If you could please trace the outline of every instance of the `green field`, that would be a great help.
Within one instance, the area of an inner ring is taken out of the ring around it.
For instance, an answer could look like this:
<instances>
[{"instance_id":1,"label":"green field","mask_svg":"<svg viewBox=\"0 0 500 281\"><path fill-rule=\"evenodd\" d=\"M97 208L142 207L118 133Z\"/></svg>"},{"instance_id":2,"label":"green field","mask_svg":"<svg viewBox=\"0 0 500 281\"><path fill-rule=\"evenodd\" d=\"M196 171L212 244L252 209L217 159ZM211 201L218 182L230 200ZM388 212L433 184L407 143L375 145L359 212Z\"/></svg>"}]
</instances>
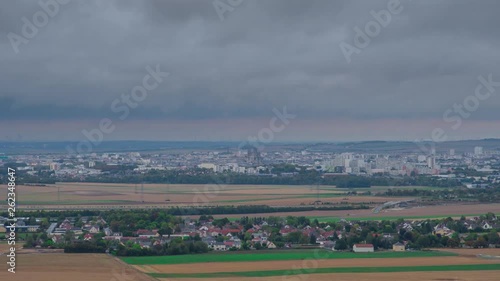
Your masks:
<instances>
[{"instance_id":1,"label":"green field","mask_svg":"<svg viewBox=\"0 0 500 281\"><path fill-rule=\"evenodd\" d=\"M295 260L299 260L318 257L322 259L340 259L363 258L399 258L422 257L449 256L456 256L456 254L443 252L433 251L399 252L386 252L364 253L342 252L335 252L323 250L270 250L272 251L233 252L235 253L223 252L193 255L165 256L133 257L125 257L121 259L129 264L138 265L167 264L180 264L193 263L216 262L240 262L263 261Z\"/></svg>"},{"instance_id":2,"label":"green field","mask_svg":"<svg viewBox=\"0 0 500 281\"><path fill-rule=\"evenodd\" d=\"M261 271L235 272L202 273L196 274L179 274L157 273L150 273L149 275L156 278L211 278L234 277L262 277L281 276L306 274L337 273L382 273L395 272L442 271L465 271L488 270L500 270L500 264L479 264L475 265L450 265L428 266L413 266L391 267L350 267L328 268L319 268L307 270L283 270Z\"/></svg>"}]
</instances>

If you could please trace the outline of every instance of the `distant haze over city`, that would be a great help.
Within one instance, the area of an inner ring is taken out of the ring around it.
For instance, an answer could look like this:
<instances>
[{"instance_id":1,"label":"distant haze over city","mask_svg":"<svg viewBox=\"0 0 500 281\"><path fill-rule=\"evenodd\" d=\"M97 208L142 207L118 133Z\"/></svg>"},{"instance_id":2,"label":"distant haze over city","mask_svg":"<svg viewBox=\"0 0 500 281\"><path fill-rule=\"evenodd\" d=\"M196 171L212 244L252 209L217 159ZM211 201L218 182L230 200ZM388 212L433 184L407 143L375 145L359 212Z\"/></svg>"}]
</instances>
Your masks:
<instances>
[{"instance_id":1,"label":"distant haze over city","mask_svg":"<svg viewBox=\"0 0 500 281\"><path fill-rule=\"evenodd\" d=\"M45 9L36 1L12 1L7 9L0 9L0 139L7 141L77 141L87 138L81 131L101 130L102 120L106 117L104 127L114 129L103 133L103 140L241 141L267 133L269 141L336 141L433 139L437 137L449 140L499 138L500 79L498 50L500 1L402 1L396 6L390 6L390 1L329 1L245 1L222 14L210 1L95 1L71 1L58 7L45 24L33 16ZM139 99L130 101L130 95L135 92ZM294 116L283 121L279 114Z\"/></svg>"}]
</instances>

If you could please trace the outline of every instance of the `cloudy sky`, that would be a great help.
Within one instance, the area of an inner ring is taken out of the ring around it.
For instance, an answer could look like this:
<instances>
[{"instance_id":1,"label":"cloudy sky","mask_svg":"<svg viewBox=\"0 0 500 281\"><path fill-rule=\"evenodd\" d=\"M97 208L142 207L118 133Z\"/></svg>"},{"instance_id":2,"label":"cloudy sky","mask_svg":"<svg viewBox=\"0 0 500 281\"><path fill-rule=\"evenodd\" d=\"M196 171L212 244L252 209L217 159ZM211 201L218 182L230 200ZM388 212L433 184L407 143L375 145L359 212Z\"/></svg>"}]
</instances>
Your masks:
<instances>
[{"instance_id":1,"label":"cloudy sky","mask_svg":"<svg viewBox=\"0 0 500 281\"><path fill-rule=\"evenodd\" d=\"M0 140L79 140L85 137L81 131L96 129L103 118L109 118L116 130L104 134L105 140L131 139L142 140L242 140L272 127L269 122L275 117L274 108L296 116L283 129L273 133L273 140L286 141L403 140L430 139L437 127L450 139L474 139L486 137L500 137L500 83L483 86L477 77L500 82L500 32L499 1L402 0L399 6L388 1L241 0L206 0L137 1L133 0L108 1L67 0L45 19L44 10L37 1L1 1L0 9ZM114 102L131 93L134 88L142 85L148 67L157 67L169 75L125 116L111 108ZM373 12L391 16L382 26L375 22ZM372 32L368 43L356 39L358 27L363 33ZM461 116L453 107L468 102ZM346 60L345 46L354 51ZM36 32L26 26L39 23ZM478 86L482 99L474 96Z\"/></svg>"}]
</instances>

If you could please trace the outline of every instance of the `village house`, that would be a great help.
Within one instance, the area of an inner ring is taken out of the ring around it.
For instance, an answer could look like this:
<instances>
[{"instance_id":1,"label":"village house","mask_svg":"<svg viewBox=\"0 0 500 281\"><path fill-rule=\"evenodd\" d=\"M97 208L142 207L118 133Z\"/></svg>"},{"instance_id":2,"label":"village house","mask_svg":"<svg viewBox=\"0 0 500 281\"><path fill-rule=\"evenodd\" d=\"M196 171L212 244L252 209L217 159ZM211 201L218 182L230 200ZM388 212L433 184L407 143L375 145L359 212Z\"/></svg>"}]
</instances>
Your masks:
<instances>
[{"instance_id":1,"label":"village house","mask_svg":"<svg viewBox=\"0 0 500 281\"><path fill-rule=\"evenodd\" d=\"M114 233L111 234L113 235L105 236L104 239L107 240L119 240L123 237L122 233L118 232L114 232Z\"/></svg>"},{"instance_id":2,"label":"village house","mask_svg":"<svg viewBox=\"0 0 500 281\"><path fill-rule=\"evenodd\" d=\"M64 242L64 238L62 236L58 235L56 237L56 235L52 237L52 241L57 244L57 243L61 243Z\"/></svg>"},{"instance_id":3,"label":"village house","mask_svg":"<svg viewBox=\"0 0 500 281\"><path fill-rule=\"evenodd\" d=\"M160 236L157 230L153 230L139 229L141 230L137 230L136 233L140 238L147 238L158 237Z\"/></svg>"},{"instance_id":4,"label":"village house","mask_svg":"<svg viewBox=\"0 0 500 281\"><path fill-rule=\"evenodd\" d=\"M90 227L89 232L90 233L94 233L92 234L99 233L100 231L100 227L98 225L94 225Z\"/></svg>"},{"instance_id":5,"label":"village house","mask_svg":"<svg viewBox=\"0 0 500 281\"><path fill-rule=\"evenodd\" d=\"M98 224L102 226L106 225L107 223L103 218L99 217L96 221L96 224Z\"/></svg>"},{"instance_id":6,"label":"village house","mask_svg":"<svg viewBox=\"0 0 500 281\"><path fill-rule=\"evenodd\" d=\"M93 239L95 234L93 233L88 233L84 235L84 241L89 241Z\"/></svg>"},{"instance_id":7,"label":"village house","mask_svg":"<svg viewBox=\"0 0 500 281\"><path fill-rule=\"evenodd\" d=\"M335 249L336 241L326 241L320 246L323 248L327 250L330 250L335 251Z\"/></svg>"},{"instance_id":8,"label":"village house","mask_svg":"<svg viewBox=\"0 0 500 281\"><path fill-rule=\"evenodd\" d=\"M488 222L484 222L482 225L482 227L484 230L488 230L492 229L492 227Z\"/></svg>"},{"instance_id":9,"label":"village house","mask_svg":"<svg viewBox=\"0 0 500 281\"><path fill-rule=\"evenodd\" d=\"M353 249L354 252L359 253L374 252L374 246L371 244L354 244Z\"/></svg>"},{"instance_id":10,"label":"village house","mask_svg":"<svg viewBox=\"0 0 500 281\"><path fill-rule=\"evenodd\" d=\"M230 249L230 248L234 247L234 241L225 241L223 242L226 247L226 249Z\"/></svg>"},{"instance_id":11,"label":"village house","mask_svg":"<svg viewBox=\"0 0 500 281\"><path fill-rule=\"evenodd\" d=\"M267 248L270 249L275 249L277 248L275 244L273 242L267 241Z\"/></svg>"},{"instance_id":12,"label":"village house","mask_svg":"<svg viewBox=\"0 0 500 281\"><path fill-rule=\"evenodd\" d=\"M46 232L49 236L52 235L57 226L57 223L51 223L47 230L46 231Z\"/></svg>"},{"instance_id":13,"label":"village house","mask_svg":"<svg viewBox=\"0 0 500 281\"><path fill-rule=\"evenodd\" d=\"M294 228L287 225L285 226L284 227L279 230L281 231L279 231L282 236L286 236L290 233L295 232L298 230Z\"/></svg>"},{"instance_id":14,"label":"village house","mask_svg":"<svg viewBox=\"0 0 500 281\"><path fill-rule=\"evenodd\" d=\"M142 248L151 248L152 244L153 243L149 240L151 239L145 238L139 238L138 237L137 242L141 247Z\"/></svg>"},{"instance_id":15,"label":"village house","mask_svg":"<svg viewBox=\"0 0 500 281\"><path fill-rule=\"evenodd\" d=\"M397 252L404 251L405 251L405 245L399 242L398 242L394 244L393 245L393 251Z\"/></svg>"},{"instance_id":16,"label":"village house","mask_svg":"<svg viewBox=\"0 0 500 281\"><path fill-rule=\"evenodd\" d=\"M112 231L109 227L105 228L104 229L104 234L107 236L111 236L113 232Z\"/></svg>"},{"instance_id":17,"label":"village house","mask_svg":"<svg viewBox=\"0 0 500 281\"><path fill-rule=\"evenodd\" d=\"M216 239L215 238L211 236L206 236L208 237L202 237L202 242L204 242L209 245L216 242Z\"/></svg>"},{"instance_id":18,"label":"village house","mask_svg":"<svg viewBox=\"0 0 500 281\"><path fill-rule=\"evenodd\" d=\"M225 244L223 243L225 242L214 242L216 243L212 244L212 249L215 251L226 251L227 249Z\"/></svg>"},{"instance_id":19,"label":"village house","mask_svg":"<svg viewBox=\"0 0 500 281\"><path fill-rule=\"evenodd\" d=\"M83 230L81 228L77 227L74 227L69 230L75 234L75 235L79 235L83 234Z\"/></svg>"},{"instance_id":20,"label":"village house","mask_svg":"<svg viewBox=\"0 0 500 281\"><path fill-rule=\"evenodd\" d=\"M433 235L438 235L442 237L445 236L450 237L453 235L454 231L443 225L438 225L434 227Z\"/></svg>"}]
</instances>

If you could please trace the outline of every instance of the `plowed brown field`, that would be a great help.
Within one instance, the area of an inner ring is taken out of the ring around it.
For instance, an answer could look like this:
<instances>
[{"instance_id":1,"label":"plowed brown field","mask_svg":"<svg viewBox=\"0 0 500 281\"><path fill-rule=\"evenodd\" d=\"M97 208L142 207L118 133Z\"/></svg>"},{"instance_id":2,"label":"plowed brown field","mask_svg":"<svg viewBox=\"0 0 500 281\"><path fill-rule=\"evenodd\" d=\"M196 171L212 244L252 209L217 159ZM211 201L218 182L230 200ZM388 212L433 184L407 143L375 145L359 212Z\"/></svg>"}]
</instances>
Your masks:
<instances>
[{"instance_id":1,"label":"plowed brown field","mask_svg":"<svg viewBox=\"0 0 500 281\"><path fill-rule=\"evenodd\" d=\"M114 258L104 254L20 254L17 258L16 274L7 272L7 265L4 261L0 267L0 280L23 281L52 281L56 280L64 281L68 280L75 281L115 281L119 280L128 281L151 281L155 279L143 274ZM0 256L1 261L6 257Z\"/></svg>"},{"instance_id":2,"label":"plowed brown field","mask_svg":"<svg viewBox=\"0 0 500 281\"><path fill-rule=\"evenodd\" d=\"M238 277L237 281L304 281L308 280L315 281L397 281L499 281L500 271L454 271L452 272L414 272L392 273L346 273L324 274L285 276L267 277L252 278ZM171 278L167 279L159 279L162 281L234 281L234 278L206 278L202 279L196 278L184 278L174 279Z\"/></svg>"}]
</instances>

